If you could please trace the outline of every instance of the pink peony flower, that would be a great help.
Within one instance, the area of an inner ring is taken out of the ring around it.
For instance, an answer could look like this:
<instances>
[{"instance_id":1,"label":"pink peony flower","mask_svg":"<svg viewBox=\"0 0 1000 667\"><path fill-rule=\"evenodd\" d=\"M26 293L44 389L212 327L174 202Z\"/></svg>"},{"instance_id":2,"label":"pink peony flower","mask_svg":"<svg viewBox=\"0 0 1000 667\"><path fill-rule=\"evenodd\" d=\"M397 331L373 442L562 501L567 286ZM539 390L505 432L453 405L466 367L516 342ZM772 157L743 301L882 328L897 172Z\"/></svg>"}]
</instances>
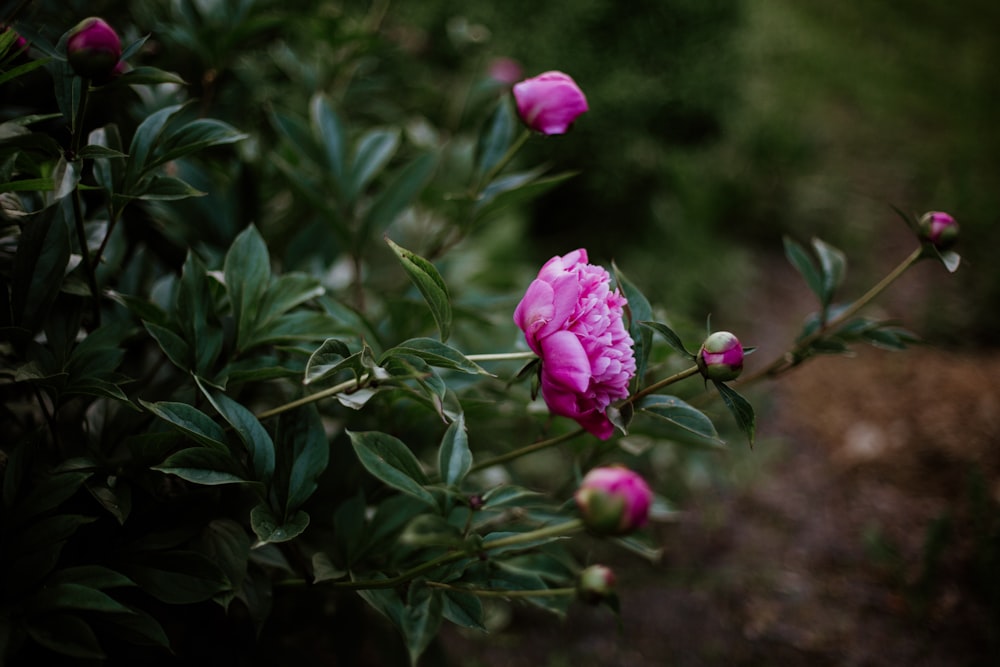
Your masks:
<instances>
[{"instance_id":1,"label":"pink peony flower","mask_svg":"<svg viewBox=\"0 0 1000 667\"><path fill-rule=\"evenodd\" d=\"M488 76L495 81L506 86L512 85L520 80L523 74L522 66L516 60L506 57L499 57L494 59L489 63L488 70Z\"/></svg>"},{"instance_id":2,"label":"pink peony flower","mask_svg":"<svg viewBox=\"0 0 1000 667\"><path fill-rule=\"evenodd\" d=\"M557 135L566 133L575 120L588 109L586 97L571 77L559 71L551 71L519 82L512 87L518 113L522 120L530 129L546 135Z\"/></svg>"},{"instance_id":3,"label":"pink peony flower","mask_svg":"<svg viewBox=\"0 0 1000 667\"><path fill-rule=\"evenodd\" d=\"M610 437L614 429L604 411L611 402L628 396L628 385L636 370L632 340L623 323L623 309L627 299L616 290L611 292L609 274L603 268L588 264L586 249L579 249L562 256L555 256L543 266L514 311L514 321L524 333L528 345L541 359L541 393L551 412L574 419L589 432L602 439Z\"/></svg>"},{"instance_id":4,"label":"pink peony flower","mask_svg":"<svg viewBox=\"0 0 1000 667\"><path fill-rule=\"evenodd\" d=\"M741 343L734 334L724 331L719 331L712 334L706 338L698 354L697 363L703 375L710 380L727 381L737 378L742 372L744 360L744 353Z\"/></svg>"},{"instance_id":5,"label":"pink peony flower","mask_svg":"<svg viewBox=\"0 0 1000 667\"><path fill-rule=\"evenodd\" d=\"M622 466L595 467L585 475L574 496L574 500L586 525L591 531L604 535L624 535L630 533L646 524L653 498L652 491L640 475Z\"/></svg>"},{"instance_id":6,"label":"pink peony flower","mask_svg":"<svg viewBox=\"0 0 1000 667\"><path fill-rule=\"evenodd\" d=\"M957 240L959 229L956 220L948 213L933 211L924 214L921 218L918 226L921 237L940 250L944 250L952 246Z\"/></svg>"},{"instance_id":7,"label":"pink peony flower","mask_svg":"<svg viewBox=\"0 0 1000 667\"><path fill-rule=\"evenodd\" d=\"M89 17L78 24L70 31L66 45L67 58L74 71L82 77L97 79L109 78L118 65L121 55L121 40L112 27L101 18Z\"/></svg>"}]
</instances>

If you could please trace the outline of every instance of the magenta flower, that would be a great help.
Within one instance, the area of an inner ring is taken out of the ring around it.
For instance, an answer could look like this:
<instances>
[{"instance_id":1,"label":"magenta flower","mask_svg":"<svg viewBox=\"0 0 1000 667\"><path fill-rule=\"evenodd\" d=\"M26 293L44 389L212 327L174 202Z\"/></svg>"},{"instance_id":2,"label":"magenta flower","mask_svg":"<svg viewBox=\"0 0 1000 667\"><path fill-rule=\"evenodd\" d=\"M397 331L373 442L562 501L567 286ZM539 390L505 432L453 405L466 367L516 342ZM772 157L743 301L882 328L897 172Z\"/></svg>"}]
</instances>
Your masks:
<instances>
[{"instance_id":1,"label":"magenta flower","mask_svg":"<svg viewBox=\"0 0 1000 667\"><path fill-rule=\"evenodd\" d=\"M489 63L488 70L488 76L493 80L506 86L509 86L519 81L523 75L523 71L519 62L509 57L499 57L494 59Z\"/></svg>"},{"instance_id":2,"label":"magenta flower","mask_svg":"<svg viewBox=\"0 0 1000 667\"><path fill-rule=\"evenodd\" d=\"M744 353L741 343L733 333L723 331L713 333L706 338L699 351L697 358L697 364L705 378L720 381L728 381L737 378L743 370Z\"/></svg>"},{"instance_id":3,"label":"magenta flower","mask_svg":"<svg viewBox=\"0 0 1000 667\"><path fill-rule=\"evenodd\" d=\"M121 41L116 32L101 18L89 17L78 24L70 31L66 46L67 59L75 72L80 76L93 79L103 79L111 76L119 62L121 55Z\"/></svg>"},{"instance_id":4,"label":"magenta flower","mask_svg":"<svg viewBox=\"0 0 1000 667\"><path fill-rule=\"evenodd\" d=\"M541 269L515 310L514 321L524 333L528 345L541 359L541 394L551 412L574 419L589 432L602 439L610 437L614 429L604 410L614 401L628 396L628 385L636 370L632 340L623 324L623 309L627 299L617 290L611 291L609 274L603 268L588 264L586 249L579 249L562 256L553 257Z\"/></svg>"},{"instance_id":5,"label":"magenta flower","mask_svg":"<svg viewBox=\"0 0 1000 667\"><path fill-rule=\"evenodd\" d=\"M575 120L588 109L586 98L572 78L562 72L551 71L519 82L513 86L513 93L520 118L531 130L547 135L557 135L566 133Z\"/></svg>"},{"instance_id":6,"label":"magenta flower","mask_svg":"<svg viewBox=\"0 0 1000 667\"><path fill-rule=\"evenodd\" d=\"M952 216L943 212L934 211L923 214L918 225L920 236L940 250L944 250L952 246L957 241L959 229L958 224Z\"/></svg>"},{"instance_id":7,"label":"magenta flower","mask_svg":"<svg viewBox=\"0 0 1000 667\"><path fill-rule=\"evenodd\" d=\"M585 475L574 496L575 502L587 527L595 533L603 535L625 535L643 526L647 523L653 496L651 489L640 475L622 466L595 467Z\"/></svg>"}]
</instances>

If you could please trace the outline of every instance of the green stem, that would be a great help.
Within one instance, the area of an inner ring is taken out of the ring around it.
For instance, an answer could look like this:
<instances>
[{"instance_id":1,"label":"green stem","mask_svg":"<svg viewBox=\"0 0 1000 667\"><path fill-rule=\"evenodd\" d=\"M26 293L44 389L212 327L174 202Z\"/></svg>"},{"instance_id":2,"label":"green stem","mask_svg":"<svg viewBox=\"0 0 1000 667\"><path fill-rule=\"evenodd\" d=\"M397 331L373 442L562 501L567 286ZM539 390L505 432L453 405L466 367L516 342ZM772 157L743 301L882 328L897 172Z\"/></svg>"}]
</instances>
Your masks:
<instances>
[{"instance_id":1,"label":"green stem","mask_svg":"<svg viewBox=\"0 0 1000 667\"><path fill-rule=\"evenodd\" d=\"M99 296L94 267L90 255L86 237L79 186L77 184L72 195L72 204L75 226L82 259L82 264L93 300L94 325L99 327L101 318ZM81 90L79 105L72 120L70 146L66 159L76 163L82 136L84 121L89 97L90 81L86 77L80 80Z\"/></svg>"},{"instance_id":2,"label":"green stem","mask_svg":"<svg viewBox=\"0 0 1000 667\"><path fill-rule=\"evenodd\" d=\"M470 472L478 471L542 450L572 439L586 432L582 427L575 430L546 440L537 442L501 455L486 460L472 466Z\"/></svg>"},{"instance_id":3,"label":"green stem","mask_svg":"<svg viewBox=\"0 0 1000 667\"><path fill-rule=\"evenodd\" d=\"M577 589L572 587L532 590L515 590L481 589L456 586L439 582L427 581L427 586L440 589L467 593L482 597L509 598L568 596L573 596L577 595Z\"/></svg>"},{"instance_id":4,"label":"green stem","mask_svg":"<svg viewBox=\"0 0 1000 667\"><path fill-rule=\"evenodd\" d=\"M441 566L469 557L474 554L464 550L444 554L393 577L380 579L329 582L331 586L344 589L378 589L391 588L410 581L420 575ZM539 539L573 534L583 529L584 525L581 519L573 519L563 523L545 527L492 541L481 545L480 552L486 552L493 549L515 546L532 542Z\"/></svg>"},{"instance_id":5,"label":"green stem","mask_svg":"<svg viewBox=\"0 0 1000 667\"><path fill-rule=\"evenodd\" d=\"M905 259L880 281L836 316L822 325L817 330L797 341L792 348L763 368L740 380L739 384L744 385L758 380L764 377L774 377L798 364L800 354L825 336L845 323L878 296L913 265L924 257L923 248L918 248Z\"/></svg>"},{"instance_id":6,"label":"green stem","mask_svg":"<svg viewBox=\"0 0 1000 667\"><path fill-rule=\"evenodd\" d=\"M370 377L366 374L359 378L345 381L327 389L301 398L260 413L256 415L258 419L266 419L294 409L350 390L359 388Z\"/></svg>"},{"instance_id":7,"label":"green stem","mask_svg":"<svg viewBox=\"0 0 1000 667\"><path fill-rule=\"evenodd\" d=\"M495 179L500 172L504 169L532 134L530 130L525 129L511 145L503 156L490 169L479 182L475 192L477 197L487 185Z\"/></svg>"},{"instance_id":8,"label":"green stem","mask_svg":"<svg viewBox=\"0 0 1000 667\"><path fill-rule=\"evenodd\" d=\"M634 404L641 399L662 389L669 385L699 373L699 367L696 365L691 367L650 385L638 392L637 392L626 399L626 403Z\"/></svg>"},{"instance_id":9,"label":"green stem","mask_svg":"<svg viewBox=\"0 0 1000 667\"><path fill-rule=\"evenodd\" d=\"M497 353L489 354L481 354L465 355L468 360L476 362L485 361L495 361L512 360L531 359L537 356L534 352L530 351L524 352Z\"/></svg>"}]
</instances>

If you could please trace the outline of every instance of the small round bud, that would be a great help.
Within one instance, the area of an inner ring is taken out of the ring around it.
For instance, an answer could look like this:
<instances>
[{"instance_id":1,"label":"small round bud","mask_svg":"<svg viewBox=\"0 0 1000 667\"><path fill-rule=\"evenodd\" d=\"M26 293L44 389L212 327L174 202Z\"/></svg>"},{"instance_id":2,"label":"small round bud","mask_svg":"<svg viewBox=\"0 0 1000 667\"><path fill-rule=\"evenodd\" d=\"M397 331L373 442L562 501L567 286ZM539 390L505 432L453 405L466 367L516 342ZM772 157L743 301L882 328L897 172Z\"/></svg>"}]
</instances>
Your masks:
<instances>
[{"instance_id":1,"label":"small round bud","mask_svg":"<svg viewBox=\"0 0 1000 667\"><path fill-rule=\"evenodd\" d=\"M640 475L622 466L595 467L584 477L574 496L575 502L587 528L600 535L626 535L646 524L652 502L653 494L649 487Z\"/></svg>"},{"instance_id":2,"label":"small round bud","mask_svg":"<svg viewBox=\"0 0 1000 667\"><path fill-rule=\"evenodd\" d=\"M597 604L612 595L616 580L614 573L611 569L603 565L595 564L584 569L580 574L577 585L578 594L581 599L589 604Z\"/></svg>"},{"instance_id":3,"label":"small round bud","mask_svg":"<svg viewBox=\"0 0 1000 667\"><path fill-rule=\"evenodd\" d=\"M93 79L106 79L111 76L118 64L121 56L121 41L116 32L102 18L90 17L77 24L69 33L66 48L67 59L75 72L80 76Z\"/></svg>"},{"instance_id":4,"label":"small round bud","mask_svg":"<svg viewBox=\"0 0 1000 667\"><path fill-rule=\"evenodd\" d=\"M959 227L953 216L943 212L934 211L923 214L918 223L918 231L922 240L928 242L939 250L945 250L954 245L958 238Z\"/></svg>"},{"instance_id":5,"label":"small round bud","mask_svg":"<svg viewBox=\"0 0 1000 667\"><path fill-rule=\"evenodd\" d=\"M697 364L703 376L709 379L719 381L728 381L737 378L741 373L743 368L744 354L742 346L736 336L729 332L719 331L712 334L706 338L701 347L697 356Z\"/></svg>"}]
</instances>

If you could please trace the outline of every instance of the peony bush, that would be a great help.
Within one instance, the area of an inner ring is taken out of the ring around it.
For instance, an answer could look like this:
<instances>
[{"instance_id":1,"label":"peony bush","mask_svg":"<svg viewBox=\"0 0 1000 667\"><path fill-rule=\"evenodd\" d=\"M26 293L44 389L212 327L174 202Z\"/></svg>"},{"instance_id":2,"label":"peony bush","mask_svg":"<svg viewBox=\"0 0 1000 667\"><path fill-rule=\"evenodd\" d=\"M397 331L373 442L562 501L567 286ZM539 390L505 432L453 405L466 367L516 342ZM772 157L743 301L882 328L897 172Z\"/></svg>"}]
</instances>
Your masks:
<instances>
[{"instance_id":1,"label":"peony bush","mask_svg":"<svg viewBox=\"0 0 1000 667\"><path fill-rule=\"evenodd\" d=\"M0 81L22 93L21 106L6 109L2 150L2 373L0 661L81 660L188 662L233 633L255 639L212 651L268 663L281 625L276 607L304 610L317 595L352 618L386 618L415 665L445 622L486 632L490 599L518 600L562 615L575 600L617 607L614 583L629 575L590 561L590 540L608 541L630 558L657 559L655 522L671 512L648 459L630 441L722 447L734 437L754 444L756 412L741 390L820 354L846 352L857 342L902 349L915 337L895 324L863 315L864 308L917 261L932 259L955 271L957 226L950 214L904 215L917 247L895 270L856 300L841 300L846 257L823 241L784 241L786 254L817 298L817 307L785 353L742 375L748 348L731 332L711 332L695 354L635 281L567 240L567 252L522 272L489 256L487 229L507 226L518 207L572 177L520 162L525 141L573 141L572 128L589 106L574 79L556 70L506 86L512 63L490 71L476 121L448 132L424 122L342 113L341 69L313 93L268 106L262 119L229 64L237 60L202 38L225 25L239 36L229 47L267 39L267 21L171 8L154 22L166 35L117 33L99 16L56 29L28 15L4 17ZM197 80L144 62L171 40L197 44ZM491 287L467 267L482 264L514 288ZM339 56L360 68L368 42L360 38ZM544 449L561 457L556 469L536 465ZM338 659L358 655L347 637ZM276 45L265 62L287 62Z\"/></svg>"}]
</instances>

